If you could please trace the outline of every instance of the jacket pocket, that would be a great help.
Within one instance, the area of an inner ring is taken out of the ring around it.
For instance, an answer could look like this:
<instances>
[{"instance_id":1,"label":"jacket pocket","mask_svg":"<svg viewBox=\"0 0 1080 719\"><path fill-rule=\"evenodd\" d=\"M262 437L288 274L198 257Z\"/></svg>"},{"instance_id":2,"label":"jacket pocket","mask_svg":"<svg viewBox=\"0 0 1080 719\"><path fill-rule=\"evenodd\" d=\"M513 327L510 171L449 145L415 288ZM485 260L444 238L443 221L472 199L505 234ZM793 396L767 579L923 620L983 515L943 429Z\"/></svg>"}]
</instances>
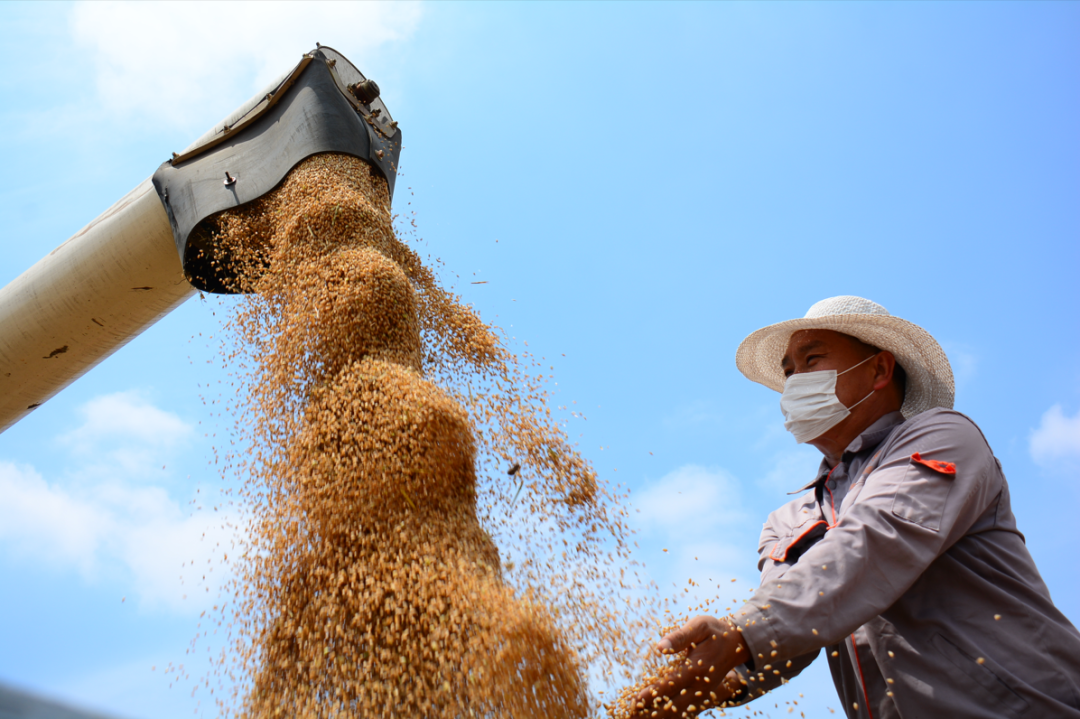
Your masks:
<instances>
[{"instance_id":1,"label":"jacket pocket","mask_svg":"<svg viewBox=\"0 0 1080 719\"><path fill-rule=\"evenodd\" d=\"M775 543L768 556L775 561L795 563L802 554L822 537L827 529L827 523L823 520L807 521L795 528L789 535Z\"/></svg>"},{"instance_id":2,"label":"jacket pocket","mask_svg":"<svg viewBox=\"0 0 1080 719\"><path fill-rule=\"evenodd\" d=\"M993 700L1002 708L1008 711L1009 716L1022 717L1029 707L1028 702L1000 679L985 663L981 664L939 633L932 638L932 643L937 650L954 664L964 677L974 682L973 691L977 687L983 691L974 695L980 698L984 696ZM948 682L948 677L942 679Z\"/></svg>"},{"instance_id":3,"label":"jacket pocket","mask_svg":"<svg viewBox=\"0 0 1080 719\"><path fill-rule=\"evenodd\" d=\"M931 468L922 459L916 459L918 452L910 461L903 481L895 493L891 512L899 518L935 531L940 529L941 520L948 496L955 482L955 473L945 473Z\"/></svg>"}]
</instances>

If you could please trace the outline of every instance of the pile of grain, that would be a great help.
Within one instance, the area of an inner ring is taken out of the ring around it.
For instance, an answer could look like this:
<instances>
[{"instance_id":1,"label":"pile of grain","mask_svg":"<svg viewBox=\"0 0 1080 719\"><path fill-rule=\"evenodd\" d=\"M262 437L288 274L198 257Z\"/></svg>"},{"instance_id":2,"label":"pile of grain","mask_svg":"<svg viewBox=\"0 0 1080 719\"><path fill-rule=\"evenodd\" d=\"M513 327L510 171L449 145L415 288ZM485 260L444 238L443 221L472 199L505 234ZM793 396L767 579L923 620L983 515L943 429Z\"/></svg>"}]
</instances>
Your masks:
<instances>
[{"instance_id":1,"label":"pile of grain","mask_svg":"<svg viewBox=\"0 0 1080 719\"><path fill-rule=\"evenodd\" d=\"M245 450L232 456L229 471L242 480L239 496L253 518L222 623L231 631L233 652L217 670L236 687L233 700L220 700L222 712L254 717L585 717L601 711L586 675L627 679L635 669L640 631L650 619L629 554L622 498L599 483L590 465L567 441L564 425L552 417L539 360L506 350L506 340L439 284L434 273L394 232L386 184L368 165L350 156L316 155L297 166L271 194L211 221L220 257L236 272L235 289L248 293L230 324L237 352L228 361L239 372L235 442Z\"/></svg>"}]
</instances>

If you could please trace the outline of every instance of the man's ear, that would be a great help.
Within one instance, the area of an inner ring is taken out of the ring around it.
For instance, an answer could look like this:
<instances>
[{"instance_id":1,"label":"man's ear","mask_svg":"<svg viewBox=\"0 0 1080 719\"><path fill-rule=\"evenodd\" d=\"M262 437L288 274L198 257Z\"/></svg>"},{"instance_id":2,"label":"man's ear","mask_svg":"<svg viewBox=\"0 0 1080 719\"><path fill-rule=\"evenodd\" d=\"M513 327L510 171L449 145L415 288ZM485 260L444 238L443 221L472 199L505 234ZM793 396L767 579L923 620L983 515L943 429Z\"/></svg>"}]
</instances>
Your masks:
<instances>
[{"instance_id":1,"label":"man's ear","mask_svg":"<svg viewBox=\"0 0 1080 719\"><path fill-rule=\"evenodd\" d=\"M872 366L875 371L873 390L879 391L889 386L892 382L896 362L892 353L883 349L872 361Z\"/></svg>"}]
</instances>

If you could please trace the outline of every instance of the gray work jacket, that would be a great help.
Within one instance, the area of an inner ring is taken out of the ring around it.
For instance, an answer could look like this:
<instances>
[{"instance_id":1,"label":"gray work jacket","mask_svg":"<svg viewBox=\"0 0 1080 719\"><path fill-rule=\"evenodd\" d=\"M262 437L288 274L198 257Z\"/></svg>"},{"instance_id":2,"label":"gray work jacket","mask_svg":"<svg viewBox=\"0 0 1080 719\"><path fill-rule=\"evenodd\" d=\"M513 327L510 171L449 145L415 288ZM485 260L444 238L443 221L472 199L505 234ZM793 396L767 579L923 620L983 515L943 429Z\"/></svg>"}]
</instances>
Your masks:
<instances>
[{"instance_id":1,"label":"gray work jacket","mask_svg":"<svg viewBox=\"0 0 1080 719\"><path fill-rule=\"evenodd\" d=\"M742 698L745 702L797 674L825 647L836 687L848 717L864 719L986 719L1008 717L1039 719L1080 719L1080 633L1055 606L1017 527L1002 469L978 427L963 414L935 408L905 421L898 411L880 418L850 445L835 468L825 466L805 494L770 514L759 541L761 586L735 617L751 650L752 664L740 670L751 688Z\"/></svg>"}]
</instances>

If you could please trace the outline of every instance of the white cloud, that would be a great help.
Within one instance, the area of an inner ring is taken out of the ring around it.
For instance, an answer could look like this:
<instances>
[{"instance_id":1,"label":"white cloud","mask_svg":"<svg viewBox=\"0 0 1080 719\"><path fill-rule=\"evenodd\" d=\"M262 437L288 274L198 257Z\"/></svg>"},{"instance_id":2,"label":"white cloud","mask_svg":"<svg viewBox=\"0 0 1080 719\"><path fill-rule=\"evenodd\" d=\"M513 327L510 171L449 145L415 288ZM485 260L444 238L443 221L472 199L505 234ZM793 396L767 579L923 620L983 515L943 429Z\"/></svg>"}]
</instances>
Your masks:
<instances>
[{"instance_id":1,"label":"white cloud","mask_svg":"<svg viewBox=\"0 0 1080 719\"><path fill-rule=\"evenodd\" d=\"M178 416L155 407L139 391L127 391L96 397L78 409L84 420L78 428L59 437L60 443L85 458L84 474L93 467L105 465L110 473L118 467L126 478L148 475L155 466L159 466L167 452L185 444L193 436L193 427Z\"/></svg>"},{"instance_id":2,"label":"white cloud","mask_svg":"<svg viewBox=\"0 0 1080 719\"><path fill-rule=\"evenodd\" d=\"M132 391L97 397L80 408L85 423L62 438L61 444L71 449L77 465L59 481L48 481L32 468L0 461L0 551L23 560L45 564L61 571L73 569L87 582L118 582L121 594L133 594L143 605L184 612L201 610L215 599L226 577L222 561L237 534L235 528L243 519L237 512L214 511L214 500L203 491L195 496L204 497L203 511L188 512L164 487L150 484L150 478L168 476L156 471L189 439L193 429L174 414L159 409Z\"/></svg>"},{"instance_id":3,"label":"white cloud","mask_svg":"<svg viewBox=\"0 0 1080 719\"><path fill-rule=\"evenodd\" d=\"M668 474L659 481L632 495L633 505L641 512L637 515L641 525L646 529L684 532L690 529L697 531L710 531L742 516L741 497L737 481L725 471L692 465L687 465Z\"/></svg>"},{"instance_id":4,"label":"white cloud","mask_svg":"<svg viewBox=\"0 0 1080 719\"><path fill-rule=\"evenodd\" d=\"M50 485L31 467L0 462L0 496L4 497L0 505L0 540L14 554L42 559L48 562L73 565L85 576L90 575L94 568L96 555L102 538L108 531L109 519L94 508L72 496L62 488Z\"/></svg>"},{"instance_id":5,"label":"white cloud","mask_svg":"<svg viewBox=\"0 0 1080 719\"><path fill-rule=\"evenodd\" d=\"M409 37L417 25L422 11L419 3L381 2L206 3L172 2L140 3L113 2L80 2L70 11L69 26L75 45L87 52L96 72L96 87L100 101L111 115L154 121L175 128L201 132L292 66L319 41L341 50L363 70L367 59L384 44Z\"/></svg>"},{"instance_id":6,"label":"white cloud","mask_svg":"<svg viewBox=\"0 0 1080 719\"><path fill-rule=\"evenodd\" d=\"M1080 460L1080 410L1072 417L1067 416L1060 405L1053 405L1042 417L1039 427L1031 431L1029 442L1029 447L1033 459L1038 465L1047 466L1062 460Z\"/></svg>"},{"instance_id":7,"label":"white cloud","mask_svg":"<svg viewBox=\"0 0 1080 719\"><path fill-rule=\"evenodd\" d=\"M797 490L812 479L819 467L822 456L819 451L808 445L797 445L796 447L778 452L773 457L770 469L756 482L759 486L785 501L789 499L786 494Z\"/></svg>"},{"instance_id":8,"label":"white cloud","mask_svg":"<svg viewBox=\"0 0 1080 719\"><path fill-rule=\"evenodd\" d=\"M745 508L738 480L724 470L687 465L668 474L658 481L631 495L636 525L641 529L641 544L651 575L660 587L661 593L676 601L673 611L685 611L688 607L719 598L725 602L735 593L746 596L748 588L756 586L756 549L760 526Z\"/></svg>"},{"instance_id":9,"label":"white cloud","mask_svg":"<svg viewBox=\"0 0 1080 719\"><path fill-rule=\"evenodd\" d=\"M130 588L144 605L178 611L199 611L216 596L226 577L221 568L223 555L230 551L234 532L227 524L232 517L212 510L186 515L179 504L160 487L132 487L124 483L101 484L79 490L71 490L45 481L33 468L0 462L0 548L20 559L46 563L60 571L71 566L87 581L113 580L118 569L122 575L119 581Z\"/></svg>"},{"instance_id":10,"label":"white cloud","mask_svg":"<svg viewBox=\"0 0 1080 719\"><path fill-rule=\"evenodd\" d=\"M181 612L200 611L218 600L220 589L230 577L226 555L237 556L234 547L243 519L236 514L207 511L185 516L177 503L167 500L160 503L155 514L147 516L147 521L130 521L123 526L118 547L118 554L130 572L135 593L145 604Z\"/></svg>"},{"instance_id":11,"label":"white cloud","mask_svg":"<svg viewBox=\"0 0 1080 719\"><path fill-rule=\"evenodd\" d=\"M65 438L83 445L113 439L131 440L157 447L169 447L190 436L192 428L175 414L161 410L153 405L137 391L128 391L95 397L79 409L84 418L84 424Z\"/></svg>"}]
</instances>

